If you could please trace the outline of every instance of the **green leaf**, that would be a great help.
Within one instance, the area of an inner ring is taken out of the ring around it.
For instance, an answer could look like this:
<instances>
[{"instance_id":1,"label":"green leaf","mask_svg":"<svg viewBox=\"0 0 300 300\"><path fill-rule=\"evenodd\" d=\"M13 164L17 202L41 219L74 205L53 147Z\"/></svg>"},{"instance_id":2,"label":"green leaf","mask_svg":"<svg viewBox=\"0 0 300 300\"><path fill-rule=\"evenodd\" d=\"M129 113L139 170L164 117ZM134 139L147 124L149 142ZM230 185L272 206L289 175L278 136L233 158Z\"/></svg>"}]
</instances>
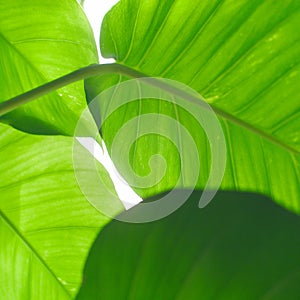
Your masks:
<instances>
[{"instance_id":1,"label":"green leaf","mask_svg":"<svg viewBox=\"0 0 300 300\"><path fill-rule=\"evenodd\" d=\"M120 63L150 76L162 77L182 82L200 93L204 99L215 110L222 126L227 146L227 164L221 188L225 190L235 190L259 192L269 196L282 205L300 213L300 132L299 128L300 78L300 2L296 0L279 1L265 0L229 0L163 1L121 0L106 16L102 24L101 39L102 54L106 57L114 57ZM192 116L191 112L161 100L142 99L126 104L108 117L106 113L111 105L111 99L103 99L100 103L101 118L106 120L102 129L103 137L111 150L114 138L126 122L137 116L130 135L136 135L137 141L129 149L125 149L122 142L114 144L119 154L127 152L129 158L113 156L114 162L128 182L133 182L131 172L126 164L129 159L133 171L140 176L145 176L152 172L154 178L159 177L163 165L156 163L150 171L149 158L154 154L159 154L165 158L167 169L162 180L152 187L136 188L137 192L144 197L174 188L181 172L183 173L181 187L191 187L191 175L194 171L196 164L186 159L179 167L179 153L172 143L176 140L181 140L183 157L189 157L189 148L179 128L177 136L171 142L160 135L139 136L139 132L144 123L143 114L157 114L156 127L167 129L174 135L175 129L159 116L168 115L187 128L194 139L197 146L201 163L197 187L204 189L210 169L210 147L202 128ZM86 81L86 88L89 101L106 88L128 79L123 76L103 76ZM119 102L117 95L113 101Z\"/></svg>"},{"instance_id":2,"label":"green leaf","mask_svg":"<svg viewBox=\"0 0 300 300\"><path fill-rule=\"evenodd\" d=\"M141 299L146 300L154 299L171 300L222 299L226 300L281 299L293 300L298 298L300 291L300 253L300 218L277 205L265 197L254 194L231 192L219 192L213 202L204 209L197 209L200 192L195 192L186 204L167 218L147 224L129 224L114 220L102 230L94 244L88 258L84 273L84 283L76 299ZM132 214L138 213L138 206L130 210ZM178 190L177 197L182 193Z\"/></svg>"},{"instance_id":3,"label":"green leaf","mask_svg":"<svg viewBox=\"0 0 300 300\"><path fill-rule=\"evenodd\" d=\"M72 299L77 292L82 282L82 269L91 244L99 231L110 219L94 208L82 193L76 179L80 176L85 178L85 188L102 202L109 201L116 201L115 190L107 172L102 165L96 162L98 174L102 182L95 180L95 171L90 163L96 164L94 160L83 147L76 143L71 137L51 136L38 136L23 133L2 124L0 128L0 163L1 169L0 196L0 299ZM76 150L77 170L73 165L73 154ZM115 213L121 212L123 207L119 201Z\"/></svg>"},{"instance_id":4,"label":"green leaf","mask_svg":"<svg viewBox=\"0 0 300 300\"><path fill-rule=\"evenodd\" d=\"M1 55L0 68L0 103L33 88L64 75L70 72L98 61L96 48L92 31L85 15L77 1L69 0L24 1L18 0L1 1L0 8L0 51ZM10 113L1 119L19 129L33 133L72 135L78 119L86 104L82 82L78 82L45 96Z\"/></svg>"}]
</instances>

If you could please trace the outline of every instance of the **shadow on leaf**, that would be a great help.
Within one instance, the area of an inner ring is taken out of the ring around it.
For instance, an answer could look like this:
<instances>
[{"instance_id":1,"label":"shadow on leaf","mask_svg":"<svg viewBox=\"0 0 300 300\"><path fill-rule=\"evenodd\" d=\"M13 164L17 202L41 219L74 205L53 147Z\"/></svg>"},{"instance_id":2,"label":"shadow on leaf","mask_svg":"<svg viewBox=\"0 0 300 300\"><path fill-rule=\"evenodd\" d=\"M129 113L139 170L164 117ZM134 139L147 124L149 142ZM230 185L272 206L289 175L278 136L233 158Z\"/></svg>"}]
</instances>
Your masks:
<instances>
[{"instance_id":1,"label":"shadow on leaf","mask_svg":"<svg viewBox=\"0 0 300 300\"><path fill-rule=\"evenodd\" d=\"M201 192L194 192L188 201L178 210L164 219L150 223L134 224L113 221L101 232L94 244L85 266L83 283L77 299L139 299L144 300L151 299L189 299L238 299L298 299L300 292L300 217L278 206L266 197L255 194L235 192L219 192L211 203L203 209L197 208Z\"/></svg>"}]
</instances>

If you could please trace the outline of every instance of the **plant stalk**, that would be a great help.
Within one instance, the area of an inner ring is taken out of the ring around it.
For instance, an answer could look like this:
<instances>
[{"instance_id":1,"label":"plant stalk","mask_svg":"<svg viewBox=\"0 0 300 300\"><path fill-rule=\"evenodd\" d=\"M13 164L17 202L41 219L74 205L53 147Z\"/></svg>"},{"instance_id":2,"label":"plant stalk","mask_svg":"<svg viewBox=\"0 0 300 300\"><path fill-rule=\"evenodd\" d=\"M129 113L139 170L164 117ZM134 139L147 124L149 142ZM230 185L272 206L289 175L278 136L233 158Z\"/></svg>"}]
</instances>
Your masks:
<instances>
[{"instance_id":1,"label":"plant stalk","mask_svg":"<svg viewBox=\"0 0 300 300\"><path fill-rule=\"evenodd\" d=\"M56 90L72 83L98 75L108 74L111 73L115 73L127 76L134 78L146 77L146 75L122 65L113 63L115 64L92 65L79 69L64 76L49 82L45 84L35 88L22 94L14 97L4 102L0 103L0 116L2 116L25 104Z\"/></svg>"},{"instance_id":2,"label":"plant stalk","mask_svg":"<svg viewBox=\"0 0 300 300\"><path fill-rule=\"evenodd\" d=\"M140 78L147 77L147 83L170 93L175 96L177 96L195 104L207 110L209 109L204 99L196 95L191 94L156 78L148 76L129 67L115 63L110 64L104 64L102 65L98 64L92 65L79 69L64 76L47 83L22 94L12 98L4 102L0 103L0 117L29 102L74 82L86 79L97 75L114 74L118 74L133 78ZM295 154L299 155L300 153L297 149L285 144L273 136L255 127L211 104L210 106L218 116L250 131Z\"/></svg>"}]
</instances>

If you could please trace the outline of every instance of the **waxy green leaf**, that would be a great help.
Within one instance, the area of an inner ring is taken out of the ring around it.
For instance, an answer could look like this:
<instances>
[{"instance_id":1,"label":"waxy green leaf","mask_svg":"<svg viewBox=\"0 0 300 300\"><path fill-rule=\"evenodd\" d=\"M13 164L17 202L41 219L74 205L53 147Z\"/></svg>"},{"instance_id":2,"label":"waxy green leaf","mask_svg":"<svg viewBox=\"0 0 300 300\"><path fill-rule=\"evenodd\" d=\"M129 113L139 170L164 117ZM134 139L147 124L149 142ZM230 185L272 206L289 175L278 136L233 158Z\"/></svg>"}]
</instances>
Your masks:
<instances>
[{"instance_id":1,"label":"waxy green leaf","mask_svg":"<svg viewBox=\"0 0 300 300\"><path fill-rule=\"evenodd\" d=\"M95 180L95 171L90 167L89 160L90 155L83 146L73 147L73 138L57 136L39 136L23 133L2 124L0 128L0 222L0 298L17 300L30 299L73 299L82 282L82 269L90 247L97 233L110 219L94 208L82 193L75 176L72 151L76 151L77 166L82 166L76 170L76 176L81 176L85 178L86 189L101 201L116 201L116 192L107 172L102 165L92 160L97 166L98 173L102 178L102 183ZM121 212L121 203L116 213Z\"/></svg>"},{"instance_id":2,"label":"waxy green leaf","mask_svg":"<svg viewBox=\"0 0 300 300\"><path fill-rule=\"evenodd\" d=\"M183 83L196 90L216 112L222 126L227 146L227 165L221 188L225 190L235 190L259 192L269 196L282 205L296 212L300 213L300 125L299 119L300 87L300 2L296 0L279 1L265 0L223 0L202 0L190 1L173 0L163 1L121 0L106 16L102 24L101 39L101 49L104 56L115 58L117 62L150 76L169 78ZM191 111L187 112L176 106L161 100L138 99L121 108L108 118L102 129L103 136L110 149L115 136L123 125L136 116L135 126L132 125L132 133L139 137L139 131L143 124L143 114L157 114L157 120L154 127L168 129L173 134L178 129L176 140L180 140L184 155L188 158L189 148L179 129L169 125L161 116L168 115L187 128L194 139L197 146L201 163L197 187L204 189L210 169L210 146L201 127L191 116ZM140 137L127 153L134 172L140 176L145 176L150 173L149 158L154 154L159 154L165 157L167 168L164 178L154 186L135 190L144 197L173 188L179 177L180 170L184 170L181 187L190 187L191 175L196 164L184 159L183 164L179 166L178 150L160 135L152 135ZM103 76L86 81L86 89L90 101L99 93L112 85L127 79L125 76ZM112 158L127 181L132 182L125 156ZM100 102L101 118L111 105L111 99ZM154 178L159 176L162 167L161 163L157 163L152 170ZM115 145L122 154L124 146L121 142Z\"/></svg>"},{"instance_id":3,"label":"waxy green leaf","mask_svg":"<svg viewBox=\"0 0 300 300\"><path fill-rule=\"evenodd\" d=\"M92 31L85 15L77 1L67 0L26 1L18 0L0 1L0 52L1 56L0 63L0 102L4 101L64 75L70 72L93 63L97 63L97 52ZM86 105L82 82L78 82L29 103L6 115L1 119L19 129L33 133L46 134L57 134L72 135L79 117Z\"/></svg>"}]
</instances>

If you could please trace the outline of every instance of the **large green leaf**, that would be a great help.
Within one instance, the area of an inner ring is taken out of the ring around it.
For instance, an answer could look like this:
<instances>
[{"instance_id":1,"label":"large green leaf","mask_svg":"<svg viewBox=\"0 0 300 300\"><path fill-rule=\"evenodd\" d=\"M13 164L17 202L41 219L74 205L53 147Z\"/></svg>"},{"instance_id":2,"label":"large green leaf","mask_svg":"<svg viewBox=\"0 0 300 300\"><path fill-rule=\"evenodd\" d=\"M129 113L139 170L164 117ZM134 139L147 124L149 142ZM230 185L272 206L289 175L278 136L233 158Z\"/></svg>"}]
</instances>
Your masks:
<instances>
[{"instance_id":1,"label":"large green leaf","mask_svg":"<svg viewBox=\"0 0 300 300\"><path fill-rule=\"evenodd\" d=\"M4 101L33 88L77 69L97 62L97 52L92 31L81 7L75 0L59 0L33 1L12 0L0 2L0 52L1 56L0 65L0 102ZM63 88L55 92L41 98L14 111L2 118L7 122L20 129L34 133L59 134L72 135L78 118L85 106L85 99L82 81Z\"/></svg>"},{"instance_id":2,"label":"large green leaf","mask_svg":"<svg viewBox=\"0 0 300 300\"><path fill-rule=\"evenodd\" d=\"M102 181L95 180L95 172L89 161L90 156L85 148L76 143L73 148L73 138L56 136L39 136L22 133L6 125L1 124L0 129L0 235L0 298L13 300L36 299L71 299L76 293L82 282L82 270L89 249L97 233L110 219L102 214L90 204L82 193L75 178L72 151L76 151L77 166L76 175L84 177L86 189L101 201L116 201L115 190L105 169L98 162L97 169ZM120 201L115 213L122 211L122 206Z\"/></svg>"},{"instance_id":3,"label":"large green leaf","mask_svg":"<svg viewBox=\"0 0 300 300\"><path fill-rule=\"evenodd\" d=\"M184 83L201 94L216 112L222 125L227 144L227 166L221 188L225 189L260 192L270 196L282 205L300 213L300 187L299 183L300 165L300 130L299 125L300 81L300 0L277 1L269 0L200 0L192 1L173 0L163 1L121 0L106 16L102 25L101 38L101 49L104 57L114 57L120 63L150 76L164 77ZM177 139L181 140L182 148L188 156L188 146L179 129L166 123L165 119L158 117L165 115L170 116L186 127L195 140L202 163L197 187L204 188L210 168L209 145L199 124L191 117L191 113L164 101L143 99L127 104L109 117L101 130L108 147L112 147L113 139L123 125L132 118L138 116L130 134L140 138L129 150L124 148L126 137L116 145L122 155L127 150L133 171L140 176L146 176L150 171L148 161L152 154L161 154L166 160L168 168L162 180L154 186L136 190L145 197L174 187L180 172L178 152L173 145L160 135L138 136L144 121L143 114L153 113L157 115L156 127L167 128L172 132L179 131ZM114 84L127 79L126 77L117 75L94 78L86 82L86 89L90 101L100 92ZM191 175L196 165L190 161L184 161L182 166L183 174L182 187L191 186ZM131 183L131 176L124 157L112 157L123 176ZM101 119L106 119L105 113L111 105L111 99L100 102ZM162 167L158 162L152 169L153 176L157 177ZM117 103L122 96L113 98Z\"/></svg>"},{"instance_id":4,"label":"large green leaf","mask_svg":"<svg viewBox=\"0 0 300 300\"><path fill-rule=\"evenodd\" d=\"M199 194L197 191L185 205L167 218L149 224L128 224L114 220L100 233L89 255L85 269L83 285L76 299L98 299L113 300L117 299L140 300L156 299L169 300L201 299L208 300L229 300L278 299L295 300L299 298L300 288L299 284L300 276L300 235L300 218L277 205L268 199L259 195L233 192L220 192L212 203L204 209L197 209ZM134 207L131 213L138 212L138 207ZM177 191L178 197L183 191Z\"/></svg>"}]
</instances>

